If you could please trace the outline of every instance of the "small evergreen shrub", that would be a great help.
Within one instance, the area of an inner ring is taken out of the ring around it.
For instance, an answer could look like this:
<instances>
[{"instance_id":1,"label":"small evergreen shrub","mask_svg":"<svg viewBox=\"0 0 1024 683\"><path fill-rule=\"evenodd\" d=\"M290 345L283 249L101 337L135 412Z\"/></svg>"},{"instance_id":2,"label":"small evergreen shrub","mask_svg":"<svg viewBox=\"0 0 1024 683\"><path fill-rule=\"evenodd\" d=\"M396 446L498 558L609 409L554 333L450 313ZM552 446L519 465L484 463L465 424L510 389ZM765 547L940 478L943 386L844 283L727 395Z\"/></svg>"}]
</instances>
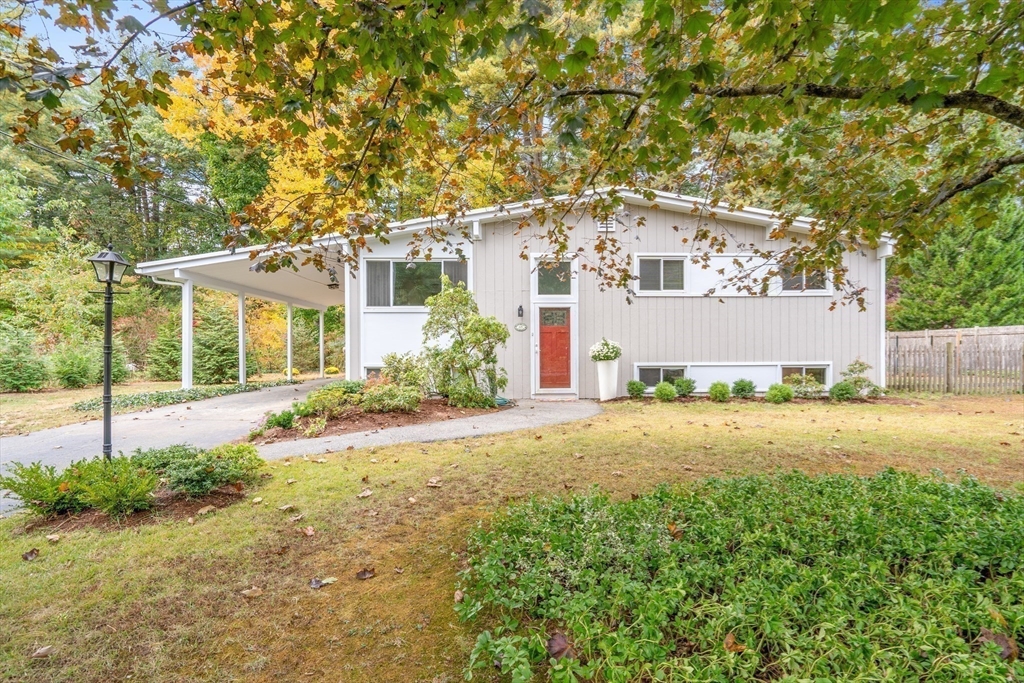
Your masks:
<instances>
[{"instance_id":1,"label":"small evergreen shrub","mask_svg":"<svg viewBox=\"0 0 1024 683\"><path fill-rule=\"evenodd\" d=\"M100 458L99 465L92 470L92 475L83 485L82 501L89 507L100 510L115 518L123 518L135 512L152 508L154 501L154 492L159 484L159 478L155 473L134 463L130 457L118 456L107 462Z\"/></svg>"},{"instance_id":2,"label":"small evergreen shrub","mask_svg":"<svg viewBox=\"0 0 1024 683\"><path fill-rule=\"evenodd\" d=\"M369 413L403 412L407 413L414 412L418 407L422 397L419 390L413 387L404 387L389 383L381 383L364 390L361 405L363 411Z\"/></svg>"},{"instance_id":3,"label":"small evergreen shrub","mask_svg":"<svg viewBox=\"0 0 1024 683\"><path fill-rule=\"evenodd\" d=\"M629 380L626 386L628 395L634 399L642 398L647 389L647 385L643 382L638 380Z\"/></svg>"},{"instance_id":4,"label":"small evergreen shrub","mask_svg":"<svg viewBox=\"0 0 1024 683\"><path fill-rule=\"evenodd\" d=\"M765 400L770 403L779 404L792 401L795 393L792 387L788 385L779 383L771 384L765 395Z\"/></svg>"},{"instance_id":5,"label":"small evergreen shrub","mask_svg":"<svg viewBox=\"0 0 1024 683\"><path fill-rule=\"evenodd\" d=\"M248 444L226 444L209 450L201 451L193 457L172 461L165 470L168 486L173 491L182 493L191 498L203 497L219 487L234 484L250 485L259 480L259 470L264 464L255 447Z\"/></svg>"},{"instance_id":6,"label":"small evergreen shrub","mask_svg":"<svg viewBox=\"0 0 1024 683\"><path fill-rule=\"evenodd\" d=\"M671 401L675 399L677 395L676 391L672 383L666 381L662 381L655 386L654 393L654 397L660 401L665 402Z\"/></svg>"},{"instance_id":7,"label":"small evergreen shrub","mask_svg":"<svg viewBox=\"0 0 1024 683\"><path fill-rule=\"evenodd\" d=\"M677 395L681 397L688 397L692 395L696 388L696 382L694 379L687 377L678 377L674 383Z\"/></svg>"},{"instance_id":8,"label":"small evergreen shrub","mask_svg":"<svg viewBox=\"0 0 1024 683\"><path fill-rule=\"evenodd\" d=\"M794 393L796 398L807 399L820 398L823 394L825 390L825 385L820 383L812 374L793 374L784 379L785 383L793 388Z\"/></svg>"},{"instance_id":9,"label":"small evergreen shrub","mask_svg":"<svg viewBox=\"0 0 1024 683\"><path fill-rule=\"evenodd\" d=\"M263 428L268 429L278 427L287 430L293 427L295 416L294 411L287 409L277 413L270 413L267 417Z\"/></svg>"},{"instance_id":10,"label":"small evergreen shrub","mask_svg":"<svg viewBox=\"0 0 1024 683\"><path fill-rule=\"evenodd\" d=\"M708 394L711 400L718 402L726 402L730 397L730 389L728 383L721 381L716 381L711 384L708 391Z\"/></svg>"},{"instance_id":11,"label":"small evergreen shrub","mask_svg":"<svg viewBox=\"0 0 1024 683\"><path fill-rule=\"evenodd\" d=\"M334 383L328 386L334 386L336 385L344 389L345 392L352 394L356 394L360 393L364 390L366 382L363 380L349 380L345 379Z\"/></svg>"},{"instance_id":12,"label":"small evergreen shrub","mask_svg":"<svg viewBox=\"0 0 1024 683\"><path fill-rule=\"evenodd\" d=\"M199 384L218 384L238 381L238 336L237 323L234 316L218 306L209 308L200 315L200 323L196 329L194 340L194 381Z\"/></svg>"},{"instance_id":13,"label":"small evergreen shrub","mask_svg":"<svg viewBox=\"0 0 1024 683\"><path fill-rule=\"evenodd\" d=\"M91 355L82 349L80 345L72 343L61 348L52 356L53 376L62 388L71 389L81 388L94 383L96 372ZM99 372L102 380L102 365Z\"/></svg>"},{"instance_id":14,"label":"small evergreen shrub","mask_svg":"<svg viewBox=\"0 0 1024 683\"><path fill-rule=\"evenodd\" d=\"M732 395L738 398L751 398L755 396L756 390L756 386L753 381L746 379L737 379L732 386Z\"/></svg>"},{"instance_id":15,"label":"small evergreen shrub","mask_svg":"<svg viewBox=\"0 0 1024 683\"><path fill-rule=\"evenodd\" d=\"M127 352L124 345L119 339L115 338L112 343L111 364L111 378L112 384L121 384L126 382L130 375ZM91 384L102 384L104 380L104 363L103 342L99 341L91 345L89 350L90 364L93 370L93 375L90 379Z\"/></svg>"},{"instance_id":16,"label":"small evergreen shrub","mask_svg":"<svg viewBox=\"0 0 1024 683\"><path fill-rule=\"evenodd\" d=\"M842 402L849 401L857 397L858 393L854 385L847 381L842 381L833 385L829 391L830 400Z\"/></svg>"},{"instance_id":17,"label":"small evergreen shrub","mask_svg":"<svg viewBox=\"0 0 1024 683\"><path fill-rule=\"evenodd\" d=\"M136 449L130 456L133 464L159 474L163 473L169 465L177 461L195 458L204 450L188 444L177 444L168 447L147 449Z\"/></svg>"},{"instance_id":18,"label":"small evergreen shrub","mask_svg":"<svg viewBox=\"0 0 1024 683\"><path fill-rule=\"evenodd\" d=\"M414 387L420 390L427 384L427 372L426 365L422 358L412 352L402 354L390 353L383 356L382 361L381 377L396 385Z\"/></svg>"},{"instance_id":19,"label":"small evergreen shrub","mask_svg":"<svg viewBox=\"0 0 1024 683\"><path fill-rule=\"evenodd\" d=\"M28 332L11 328L0 329L0 391L21 392L39 388L47 382L48 374L45 361L36 355L33 349L32 337Z\"/></svg>"},{"instance_id":20,"label":"small evergreen shrub","mask_svg":"<svg viewBox=\"0 0 1024 683\"><path fill-rule=\"evenodd\" d=\"M347 408L353 405L357 405L361 399L361 395L357 392L352 392L346 382L335 382L310 392L307 396L305 403L310 410L312 414L323 416L328 419L332 419L338 416Z\"/></svg>"},{"instance_id":21,"label":"small evergreen shrub","mask_svg":"<svg viewBox=\"0 0 1024 683\"><path fill-rule=\"evenodd\" d=\"M88 506L83 499L84 487L95 461L82 460L73 463L59 473L54 466L44 466L39 462L26 465L16 462L10 463L8 467L9 475L0 476L0 489L6 489L18 496L26 507L40 514L75 514L85 510Z\"/></svg>"}]
</instances>

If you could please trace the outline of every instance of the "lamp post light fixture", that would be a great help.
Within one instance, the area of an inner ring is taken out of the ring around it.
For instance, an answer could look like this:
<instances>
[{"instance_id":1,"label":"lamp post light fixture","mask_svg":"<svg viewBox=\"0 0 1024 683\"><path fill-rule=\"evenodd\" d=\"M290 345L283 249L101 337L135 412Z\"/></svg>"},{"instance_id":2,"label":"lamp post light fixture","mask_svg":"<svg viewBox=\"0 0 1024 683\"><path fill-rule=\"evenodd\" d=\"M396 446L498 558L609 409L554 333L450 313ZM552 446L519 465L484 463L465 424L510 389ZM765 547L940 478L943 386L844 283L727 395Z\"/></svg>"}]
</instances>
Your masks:
<instances>
[{"instance_id":1,"label":"lamp post light fixture","mask_svg":"<svg viewBox=\"0 0 1024 683\"><path fill-rule=\"evenodd\" d=\"M130 264L119 254L114 251L111 243L105 249L89 259L94 268L97 282L105 285L104 300L103 399L103 455L106 460L110 460L112 456L111 417L111 384L113 284L120 284L123 277Z\"/></svg>"}]
</instances>

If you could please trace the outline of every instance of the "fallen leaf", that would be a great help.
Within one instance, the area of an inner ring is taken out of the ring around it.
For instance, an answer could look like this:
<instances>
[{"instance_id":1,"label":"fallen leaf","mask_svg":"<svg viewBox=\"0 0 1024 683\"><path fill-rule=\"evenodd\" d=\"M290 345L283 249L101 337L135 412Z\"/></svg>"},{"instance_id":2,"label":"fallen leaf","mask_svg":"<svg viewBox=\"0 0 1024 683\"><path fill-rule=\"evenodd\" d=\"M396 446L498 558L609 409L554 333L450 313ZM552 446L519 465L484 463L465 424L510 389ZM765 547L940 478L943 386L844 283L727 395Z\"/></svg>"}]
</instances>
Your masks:
<instances>
[{"instance_id":1,"label":"fallen leaf","mask_svg":"<svg viewBox=\"0 0 1024 683\"><path fill-rule=\"evenodd\" d=\"M557 631L546 641L546 648L549 656L556 659L565 658L575 658L575 652L571 644L563 633Z\"/></svg>"},{"instance_id":2,"label":"fallen leaf","mask_svg":"<svg viewBox=\"0 0 1024 683\"><path fill-rule=\"evenodd\" d=\"M746 650L746 646L736 642L734 634L730 632L725 638L723 644L724 648L729 652L738 653L742 652Z\"/></svg>"},{"instance_id":3,"label":"fallen leaf","mask_svg":"<svg viewBox=\"0 0 1024 683\"><path fill-rule=\"evenodd\" d=\"M535 440L540 440L544 437L543 436L538 434L539 435L535 435Z\"/></svg>"},{"instance_id":4,"label":"fallen leaf","mask_svg":"<svg viewBox=\"0 0 1024 683\"><path fill-rule=\"evenodd\" d=\"M359 580L366 580L376 577L375 568L365 568L356 573L356 578Z\"/></svg>"},{"instance_id":5,"label":"fallen leaf","mask_svg":"<svg viewBox=\"0 0 1024 683\"><path fill-rule=\"evenodd\" d=\"M195 513L199 516L204 516L213 512L217 509L216 506L210 505L201 508Z\"/></svg>"},{"instance_id":6,"label":"fallen leaf","mask_svg":"<svg viewBox=\"0 0 1024 683\"><path fill-rule=\"evenodd\" d=\"M375 464L379 462L379 460L375 458L371 458L373 459L370 459L370 463Z\"/></svg>"},{"instance_id":7,"label":"fallen leaf","mask_svg":"<svg viewBox=\"0 0 1024 683\"><path fill-rule=\"evenodd\" d=\"M409 499L408 497L408 502L411 504L415 504L417 501L415 497L410 497Z\"/></svg>"},{"instance_id":8,"label":"fallen leaf","mask_svg":"<svg viewBox=\"0 0 1024 683\"><path fill-rule=\"evenodd\" d=\"M352 445L350 445L345 449L348 450L353 450L356 448Z\"/></svg>"},{"instance_id":9,"label":"fallen leaf","mask_svg":"<svg viewBox=\"0 0 1024 683\"><path fill-rule=\"evenodd\" d=\"M989 607L988 611L991 617L1004 628L1008 628L1008 624L1005 618L997 609L993 607Z\"/></svg>"},{"instance_id":10,"label":"fallen leaf","mask_svg":"<svg viewBox=\"0 0 1024 683\"><path fill-rule=\"evenodd\" d=\"M297 482L297 480L293 479L289 479L285 481L288 486Z\"/></svg>"},{"instance_id":11,"label":"fallen leaf","mask_svg":"<svg viewBox=\"0 0 1024 683\"><path fill-rule=\"evenodd\" d=\"M193 517L189 517L187 520L187 522L189 525L193 525L195 523L195 519Z\"/></svg>"},{"instance_id":12,"label":"fallen leaf","mask_svg":"<svg viewBox=\"0 0 1024 683\"><path fill-rule=\"evenodd\" d=\"M395 573L399 574L403 574L404 572L404 568L399 567L395 567L394 569Z\"/></svg>"},{"instance_id":13,"label":"fallen leaf","mask_svg":"<svg viewBox=\"0 0 1024 683\"><path fill-rule=\"evenodd\" d=\"M465 596L463 590L456 590L454 594L454 603L462 603Z\"/></svg>"},{"instance_id":14,"label":"fallen leaf","mask_svg":"<svg viewBox=\"0 0 1024 683\"><path fill-rule=\"evenodd\" d=\"M293 464L289 461L285 461L284 463L283 461L283 466L290 466Z\"/></svg>"},{"instance_id":15,"label":"fallen leaf","mask_svg":"<svg viewBox=\"0 0 1024 683\"><path fill-rule=\"evenodd\" d=\"M47 658L53 652L54 648L53 646L43 646L36 650L30 657L34 659L38 659Z\"/></svg>"},{"instance_id":16,"label":"fallen leaf","mask_svg":"<svg viewBox=\"0 0 1024 683\"><path fill-rule=\"evenodd\" d=\"M255 586L251 588L246 590L241 591L241 595L247 598L252 598L261 596L263 593L262 589Z\"/></svg>"},{"instance_id":17,"label":"fallen leaf","mask_svg":"<svg viewBox=\"0 0 1024 683\"><path fill-rule=\"evenodd\" d=\"M261 497L256 497L251 501L253 505L259 504L263 502L263 498Z\"/></svg>"},{"instance_id":18,"label":"fallen leaf","mask_svg":"<svg viewBox=\"0 0 1024 683\"><path fill-rule=\"evenodd\" d=\"M51 543L55 543L59 542L60 538L61 537L57 534L51 534L44 537Z\"/></svg>"},{"instance_id":19,"label":"fallen leaf","mask_svg":"<svg viewBox=\"0 0 1024 683\"><path fill-rule=\"evenodd\" d=\"M369 483L369 478L367 474L366 476L362 477L361 481L363 482L361 483Z\"/></svg>"},{"instance_id":20,"label":"fallen leaf","mask_svg":"<svg viewBox=\"0 0 1024 683\"><path fill-rule=\"evenodd\" d=\"M23 561L33 561L39 556L40 552L37 548L32 548L31 550L22 554Z\"/></svg>"},{"instance_id":21,"label":"fallen leaf","mask_svg":"<svg viewBox=\"0 0 1024 683\"><path fill-rule=\"evenodd\" d=\"M1015 640L1001 633L995 633L986 628L982 628L980 636L978 638L978 643L993 643L1000 648L1000 657L1004 660L1010 662L1016 661L1019 655L1019 648Z\"/></svg>"},{"instance_id":22,"label":"fallen leaf","mask_svg":"<svg viewBox=\"0 0 1024 683\"><path fill-rule=\"evenodd\" d=\"M289 521L293 523L297 522L303 519L304 518L304 514L303 513L299 513L299 514L294 515L289 518Z\"/></svg>"},{"instance_id":23,"label":"fallen leaf","mask_svg":"<svg viewBox=\"0 0 1024 683\"><path fill-rule=\"evenodd\" d=\"M315 578L311 579L309 584L311 588L315 589L319 589L324 586L332 584L337 581L337 577L328 577L323 579Z\"/></svg>"},{"instance_id":24,"label":"fallen leaf","mask_svg":"<svg viewBox=\"0 0 1024 683\"><path fill-rule=\"evenodd\" d=\"M442 480L438 477L432 477L427 481L427 486L430 487L438 488L442 486Z\"/></svg>"},{"instance_id":25,"label":"fallen leaf","mask_svg":"<svg viewBox=\"0 0 1024 683\"><path fill-rule=\"evenodd\" d=\"M323 458L320 458L313 461L313 462L321 464L329 462L327 460Z\"/></svg>"},{"instance_id":26,"label":"fallen leaf","mask_svg":"<svg viewBox=\"0 0 1024 683\"><path fill-rule=\"evenodd\" d=\"M581 459L584 457L583 454L579 453L573 453L573 457L576 459Z\"/></svg>"},{"instance_id":27,"label":"fallen leaf","mask_svg":"<svg viewBox=\"0 0 1024 683\"><path fill-rule=\"evenodd\" d=\"M315 536L315 530L312 526L308 526L301 530L300 530L305 536L310 537Z\"/></svg>"},{"instance_id":28,"label":"fallen leaf","mask_svg":"<svg viewBox=\"0 0 1024 683\"><path fill-rule=\"evenodd\" d=\"M372 490L368 488L364 488L357 496L359 498L366 498L371 496L372 494Z\"/></svg>"},{"instance_id":29,"label":"fallen leaf","mask_svg":"<svg viewBox=\"0 0 1024 683\"><path fill-rule=\"evenodd\" d=\"M612 476L620 476L618 477L624 476L624 473L621 471L614 471L610 474L612 474Z\"/></svg>"},{"instance_id":30,"label":"fallen leaf","mask_svg":"<svg viewBox=\"0 0 1024 683\"><path fill-rule=\"evenodd\" d=\"M294 505L290 504L286 504L277 508L278 510L283 511L288 511L294 509Z\"/></svg>"},{"instance_id":31,"label":"fallen leaf","mask_svg":"<svg viewBox=\"0 0 1024 683\"><path fill-rule=\"evenodd\" d=\"M676 540L678 540L682 537L683 533L682 529L679 529L673 521L668 524L668 530L671 536Z\"/></svg>"}]
</instances>

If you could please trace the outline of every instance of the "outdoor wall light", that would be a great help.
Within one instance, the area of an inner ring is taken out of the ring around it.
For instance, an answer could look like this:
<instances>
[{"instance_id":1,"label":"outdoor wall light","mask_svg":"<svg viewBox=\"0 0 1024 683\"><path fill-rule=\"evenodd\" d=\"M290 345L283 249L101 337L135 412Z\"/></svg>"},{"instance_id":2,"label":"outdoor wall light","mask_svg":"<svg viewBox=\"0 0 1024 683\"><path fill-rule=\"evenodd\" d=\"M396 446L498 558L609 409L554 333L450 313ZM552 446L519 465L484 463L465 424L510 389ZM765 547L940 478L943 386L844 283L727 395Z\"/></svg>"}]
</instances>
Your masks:
<instances>
[{"instance_id":1,"label":"outdoor wall light","mask_svg":"<svg viewBox=\"0 0 1024 683\"><path fill-rule=\"evenodd\" d=\"M517 312L519 318L523 318L524 316L524 310L522 305L520 305Z\"/></svg>"}]
</instances>

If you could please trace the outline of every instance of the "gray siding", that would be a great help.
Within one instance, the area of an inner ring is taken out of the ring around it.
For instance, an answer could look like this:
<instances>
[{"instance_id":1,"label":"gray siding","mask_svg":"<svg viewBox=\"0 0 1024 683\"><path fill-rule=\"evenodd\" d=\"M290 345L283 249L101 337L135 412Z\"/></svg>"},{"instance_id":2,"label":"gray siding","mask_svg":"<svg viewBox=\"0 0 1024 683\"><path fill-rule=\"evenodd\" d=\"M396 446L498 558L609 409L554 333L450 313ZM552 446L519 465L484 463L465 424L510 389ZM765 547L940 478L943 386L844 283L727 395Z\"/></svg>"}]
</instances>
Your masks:
<instances>
[{"instance_id":1,"label":"gray siding","mask_svg":"<svg viewBox=\"0 0 1024 683\"><path fill-rule=\"evenodd\" d=\"M873 379L881 383L882 311L881 283L883 262L872 251L847 254L850 281L866 288L867 310L862 312L854 305L840 305L830 311L832 296L786 296L636 297L630 305L623 290L600 291L595 277L588 272L579 275L579 327L577 355L580 398L595 398L598 394L596 372L587 354L589 347L603 336L621 343L625 351L619 365L620 394L633 374L633 363L832 362L833 382L848 364L859 357L873 366ZM500 356L511 383L505 395L519 398L531 396L532 331L515 332L517 307L524 306L524 322L531 326L531 285L530 262L521 258L525 237L515 235L515 223L508 221L482 225L483 239L475 245L474 287L482 313L496 316L512 330L509 345ZM632 253L690 253L696 220L684 213L631 206L632 218L645 217L645 226L617 232L618 237L628 239ZM770 249L764 227L721 221L717 232L730 234L730 245L743 242ZM572 233L573 247L585 246L598 235L592 219L584 217ZM539 242L526 253L544 251Z\"/></svg>"}]
</instances>

